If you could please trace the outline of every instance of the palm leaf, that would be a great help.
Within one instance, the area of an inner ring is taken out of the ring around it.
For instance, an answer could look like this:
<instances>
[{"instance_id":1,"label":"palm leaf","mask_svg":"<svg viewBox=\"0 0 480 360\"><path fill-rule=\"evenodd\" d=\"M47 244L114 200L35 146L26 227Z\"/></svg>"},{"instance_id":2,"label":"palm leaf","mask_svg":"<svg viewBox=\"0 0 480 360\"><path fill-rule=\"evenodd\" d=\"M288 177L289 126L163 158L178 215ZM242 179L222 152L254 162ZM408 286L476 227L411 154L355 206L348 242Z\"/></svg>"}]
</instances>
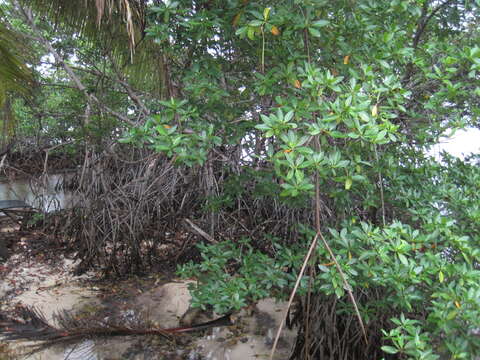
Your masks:
<instances>
[{"instance_id":1,"label":"palm leaf","mask_svg":"<svg viewBox=\"0 0 480 360\"><path fill-rule=\"evenodd\" d=\"M13 136L15 131L16 123L10 104L9 97L18 95L29 96L32 90L34 82L33 75L29 68L25 64L22 59L15 50L19 50L21 43L14 32L10 31L0 23L0 119L0 127L1 131L0 140L0 146L3 148Z\"/></svg>"},{"instance_id":2,"label":"palm leaf","mask_svg":"<svg viewBox=\"0 0 480 360\"><path fill-rule=\"evenodd\" d=\"M32 73L24 63L19 55L15 51L18 47L18 40L16 34L12 32L0 23L0 56L2 60L0 63L0 107L4 104L6 98L7 92L15 92L27 95L31 90L33 83L33 77Z\"/></svg>"},{"instance_id":3,"label":"palm leaf","mask_svg":"<svg viewBox=\"0 0 480 360\"><path fill-rule=\"evenodd\" d=\"M89 38L98 39L102 39L110 41L112 46L117 47L125 47L126 40L132 47L141 39L145 25L145 10L147 1L143 0L85 0L81 1L61 0L31 0L23 2L38 14L45 15L56 24L62 27L66 30L81 34Z\"/></svg>"},{"instance_id":4,"label":"palm leaf","mask_svg":"<svg viewBox=\"0 0 480 360\"><path fill-rule=\"evenodd\" d=\"M119 65L136 87L140 86L162 97L165 89L164 82L164 73L165 69L162 63L162 51L160 46L153 41L145 38L147 0L85 0L81 1L61 0L24 0L25 5L31 8L35 13L46 17L65 32L73 34L79 34L106 53L111 54L111 59Z\"/></svg>"}]
</instances>

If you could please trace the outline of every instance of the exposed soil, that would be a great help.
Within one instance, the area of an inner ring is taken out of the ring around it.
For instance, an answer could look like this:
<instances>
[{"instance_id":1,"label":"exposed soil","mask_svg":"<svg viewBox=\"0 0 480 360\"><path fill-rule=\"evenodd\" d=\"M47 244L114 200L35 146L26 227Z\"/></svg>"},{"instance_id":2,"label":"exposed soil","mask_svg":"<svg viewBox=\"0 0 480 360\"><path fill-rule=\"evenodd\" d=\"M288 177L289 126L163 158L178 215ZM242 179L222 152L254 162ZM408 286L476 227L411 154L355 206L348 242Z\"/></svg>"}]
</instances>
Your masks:
<instances>
[{"instance_id":1,"label":"exposed soil","mask_svg":"<svg viewBox=\"0 0 480 360\"><path fill-rule=\"evenodd\" d=\"M49 322L55 323L55 313L66 310L79 319L97 319L125 321L131 318L140 318L146 325L151 324L164 328L179 326L180 318L189 310L190 296L187 281L177 281L172 272L153 272L145 276L131 276L116 280L102 279L100 272L91 271L81 276L71 275L76 264L53 238L39 231L20 231L18 226L4 222L1 234L8 238L9 259L0 264L0 316L17 317L22 306L33 306L42 313ZM73 359L125 359L144 360L148 359L231 360L253 359L267 355L272 343L272 338L278 326L285 304L267 299L256 304L255 311L249 313L242 311L236 314L235 326L218 328L175 336L173 342L157 336L87 338L79 343L49 348L29 358L35 360L47 359L54 360ZM28 348L24 348L25 343L12 343L0 346L0 360L24 359ZM287 359L295 336L294 331L287 331L279 344L276 359ZM202 314L207 317L218 316L211 314Z\"/></svg>"}]
</instances>

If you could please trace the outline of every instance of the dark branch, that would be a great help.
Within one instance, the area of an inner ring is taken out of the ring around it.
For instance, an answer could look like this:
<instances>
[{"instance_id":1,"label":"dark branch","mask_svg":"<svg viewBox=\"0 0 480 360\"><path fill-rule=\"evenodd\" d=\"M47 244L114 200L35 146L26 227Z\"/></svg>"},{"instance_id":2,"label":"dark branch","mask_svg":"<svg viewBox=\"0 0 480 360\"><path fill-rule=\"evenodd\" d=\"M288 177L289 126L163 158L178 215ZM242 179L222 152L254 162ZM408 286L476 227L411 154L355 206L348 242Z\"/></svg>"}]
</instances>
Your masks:
<instances>
[{"instance_id":1,"label":"dark branch","mask_svg":"<svg viewBox=\"0 0 480 360\"><path fill-rule=\"evenodd\" d=\"M416 33L413 40L413 46L414 50L418 46L420 39L424 32L429 22L441 9L445 7L449 4L453 2L453 0L448 0L438 6L427 16L428 7L429 3L430 2L426 1L422 10L422 13L420 21L418 25Z\"/></svg>"}]
</instances>

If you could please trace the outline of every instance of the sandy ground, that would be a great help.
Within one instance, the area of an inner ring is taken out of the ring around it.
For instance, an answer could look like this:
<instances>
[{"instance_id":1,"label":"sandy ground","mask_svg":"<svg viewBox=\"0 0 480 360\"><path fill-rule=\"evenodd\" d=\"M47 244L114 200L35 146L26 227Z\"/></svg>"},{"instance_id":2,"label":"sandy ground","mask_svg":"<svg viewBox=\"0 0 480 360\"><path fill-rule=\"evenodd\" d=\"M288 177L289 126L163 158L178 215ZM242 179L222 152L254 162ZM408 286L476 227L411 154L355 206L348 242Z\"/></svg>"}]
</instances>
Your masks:
<instances>
[{"instance_id":1,"label":"sandy ground","mask_svg":"<svg viewBox=\"0 0 480 360\"><path fill-rule=\"evenodd\" d=\"M55 261L46 261L41 257L28 257L17 253L0 266L0 311L7 312L19 306L32 306L41 311L49 322L55 324L55 312L67 310L73 314L88 311L94 312L101 308L109 307L124 317L137 313L148 314L148 319L164 328L179 326L179 320L189 308L191 298L188 289L188 283L194 281L159 281L136 278L97 285L91 281L96 275L92 273L79 277L71 275L75 264L70 260L61 256ZM266 299L257 303L253 312L239 312L234 326L207 330L200 334L186 335L187 340L167 352L160 353L154 342L146 343L136 338L127 337L109 338L105 340L95 339L85 340L81 343L67 346L49 348L27 358L33 360L82 360L86 359L99 360L129 359L138 360L156 359L221 360L242 360L268 358L269 353L286 304L278 303L271 299ZM296 334L290 330L284 330L274 359L287 360ZM9 342L7 351L0 345L0 360L25 359L25 343ZM105 294L116 295L116 302L105 301Z\"/></svg>"},{"instance_id":2,"label":"sandy ground","mask_svg":"<svg viewBox=\"0 0 480 360\"><path fill-rule=\"evenodd\" d=\"M13 309L18 306L27 306L34 307L43 313L49 322L54 323L54 314L63 310L75 311L84 307L88 304L94 304L99 302L93 289L85 287L82 283L86 277L74 277L70 275L73 265L73 261L62 258L54 265L32 262L21 258L21 255L14 255L3 266L10 269L0 282L0 309L5 312ZM64 349L51 349L29 357L33 360L50 359L64 359ZM24 343L15 342L9 344L16 354L17 358L22 359L23 345L29 345Z\"/></svg>"}]
</instances>

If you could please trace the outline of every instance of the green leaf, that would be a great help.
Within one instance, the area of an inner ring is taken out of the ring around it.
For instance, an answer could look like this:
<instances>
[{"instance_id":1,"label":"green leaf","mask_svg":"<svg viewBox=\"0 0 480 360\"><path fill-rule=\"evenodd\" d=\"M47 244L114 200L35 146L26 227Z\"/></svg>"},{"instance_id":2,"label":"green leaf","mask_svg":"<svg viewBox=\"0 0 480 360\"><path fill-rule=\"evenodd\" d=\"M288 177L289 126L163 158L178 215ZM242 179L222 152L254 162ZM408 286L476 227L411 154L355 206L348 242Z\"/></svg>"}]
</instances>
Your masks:
<instances>
[{"instance_id":1,"label":"green leaf","mask_svg":"<svg viewBox=\"0 0 480 360\"><path fill-rule=\"evenodd\" d=\"M386 345L381 347L382 351L383 351L390 354L396 354L398 353L398 349L395 348L391 346Z\"/></svg>"},{"instance_id":2,"label":"green leaf","mask_svg":"<svg viewBox=\"0 0 480 360\"><path fill-rule=\"evenodd\" d=\"M294 112L292 109L291 111L287 112L287 113L284 117L284 122L288 122L293 118Z\"/></svg>"},{"instance_id":3,"label":"green leaf","mask_svg":"<svg viewBox=\"0 0 480 360\"><path fill-rule=\"evenodd\" d=\"M308 30L311 35L315 37L321 37L321 35L320 31L315 28L311 27L309 27Z\"/></svg>"},{"instance_id":4,"label":"green leaf","mask_svg":"<svg viewBox=\"0 0 480 360\"><path fill-rule=\"evenodd\" d=\"M263 23L262 21L258 20L254 20L250 21L248 25L251 27L260 27Z\"/></svg>"},{"instance_id":5,"label":"green leaf","mask_svg":"<svg viewBox=\"0 0 480 360\"><path fill-rule=\"evenodd\" d=\"M316 20L318 21L314 21L312 24L314 27L319 28L329 25L330 22L327 20Z\"/></svg>"},{"instance_id":6,"label":"green leaf","mask_svg":"<svg viewBox=\"0 0 480 360\"><path fill-rule=\"evenodd\" d=\"M409 262L408 264L408 259L404 256L406 255L400 254L398 254L398 257L400 261L403 265L408 266Z\"/></svg>"},{"instance_id":7,"label":"green leaf","mask_svg":"<svg viewBox=\"0 0 480 360\"><path fill-rule=\"evenodd\" d=\"M450 321L451 320L452 320L457 316L458 312L458 311L459 310L455 309L451 311L447 314L446 319Z\"/></svg>"},{"instance_id":8,"label":"green leaf","mask_svg":"<svg viewBox=\"0 0 480 360\"><path fill-rule=\"evenodd\" d=\"M375 140L377 141L375 142L379 142L384 139L387 133L387 131L385 130L380 131L377 135Z\"/></svg>"},{"instance_id":9,"label":"green leaf","mask_svg":"<svg viewBox=\"0 0 480 360\"><path fill-rule=\"evenodd\" d=\"M394 33L390 33L386 32L388 33L384 33L383 37L383 41L386 43L392 42L390 41L393 39L394 35Z\"/></svg>"},{"instance_id":10,"label":"green leaf","mask_svg":"<svg viewBox=\"0 0 480 360\"><path fill-rule=\"evenodd\" d=\"M362 111L358 113L359 116L361 120L363 120L365 122L369 122L370 120L370 116L364 111Z\"/></svg>"},{"instance_id":11,"label":"green leaf","mask_svg":"<svg viewBox=\"0 0 480 360\"><path fill-rule=\"evenodd\" d=\"M247 36L250 40L254 40L255 38L255 28L250 26L249 25L247 32Z\"/></svg>"},{"instance_id":12,"label":"green leaf","mask_svg":"<svg viewBox=\"0 0 480 360\"><path fill-rule=\"evenodd\" d=\"M267 131L271 129L271 126L266 124L259 124L255 126L256 129L264 131Z\"/></svg>"}]
</instances>

